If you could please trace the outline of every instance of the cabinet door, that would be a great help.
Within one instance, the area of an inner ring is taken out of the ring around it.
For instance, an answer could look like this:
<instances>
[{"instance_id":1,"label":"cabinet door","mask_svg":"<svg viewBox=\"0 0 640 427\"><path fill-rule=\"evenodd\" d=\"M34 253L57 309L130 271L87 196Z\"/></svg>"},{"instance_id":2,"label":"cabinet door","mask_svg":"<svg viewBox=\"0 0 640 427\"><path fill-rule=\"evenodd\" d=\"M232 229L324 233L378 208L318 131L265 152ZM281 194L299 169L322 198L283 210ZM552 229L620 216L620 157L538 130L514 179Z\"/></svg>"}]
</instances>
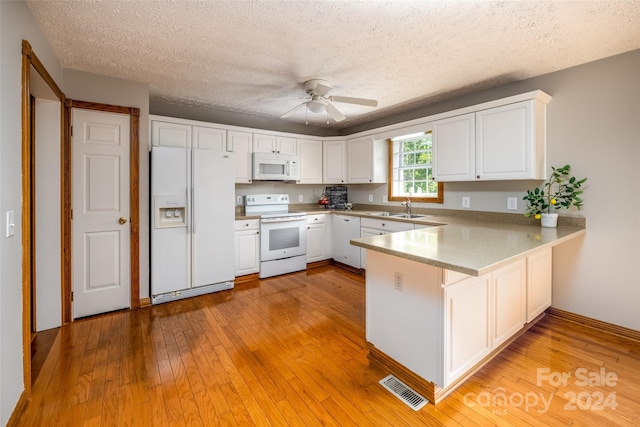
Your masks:
<instances>
[{"instance_id":1,"label":"cabinet door","mask_svg":"<svg viewBox=\"0 0 640 427\"><path fill-rule=\"evenodd\" d=\"M267 135L253 133L253 152L271 153L275 153L277 151L276 146L276 137L273 135Z\"/></svg>"},{"instance_id":2,"label":"cabinet door","mask_svg":"<svg viewBox=\"0 0 640 427\"><path fill-rule=\"evenodd\" d=\"M386 234L389 234L386 232L380 231L378 230L365 228L361 228L361 237L368 237ZM367 249L363 248L361 248L361 267L362 269L366 269L366 257Z\"/></svg>"},{"instance_id":3,"label":"cabinet door","mask_svg":"<svg viewBox=\"0 0 640 427\"><path fill-rule=\"evenodd\" d=\"M476 178L482 180L513 179L534 179L538 177L534 174L536 152L534 144L534 101L532 100L476 112Z\"/></svg>"},{"instance_id":4,"label":"cabinet door","mask_svg":"<svg viewBox=\"0 0 640 427\"><path fill-rule=\"evenodd\" d=\"M373 142L372 137L366 137L347 141L347 159L348 183L369 183L373 181Z\"/></svg>"},{"instance_id":5,"label":"cabinet door","mask_svg":"<svg viewBox=\"0 0 640 427\"><path fill-rule=\"evenodd\" d=\"M234 131L228 131L227 138L228 151L235 153L235 183L252 183L252 133Z\"/></svg>"},{"instance_id":6,"label":"cabinet door","mask_svg":"<svg viewBox=\"0 0 640 427\"><path fill-rule=\"evenodd\" d=\"M346 141L323 141L323 183L332 184L336 184L345 183L346 179Z\"/></svg>"},{"instance_id":7,"label":"cabinet door","mask_svg":"<svg viewBox=\"0 0 640 427\"><path fill-rule=\"evenodd\" d=\"M276 139L276 151L281 154L297 155L297 142L296 138L278 136Z\"/></svg>"},{"instance_id":8,"label":"cabinet door","mask_svg":"<svg viewBox=\"0 0 640 427\"><path fill-rule=\"evenodd\" d=\"M307 227L307 263L315 262L327 259L325 253L324 224L309 224Z\"/></svg>"},{"instance_id":9,"label":"cabinet door","mask_svg":"<svg viewBox=\"0 0 640 427\"><path fill-rule=\"evenodd\" d=\"M437 121L433 123L433 176L435 180L444 182L451 181L475 181L475 113L471 113Z\"/></svg>"},{"instance_id":10,"label":"cabinet door","mask_svg":"<svg viewBox=\"0 0 640 427\"><path fill-rule=\"evenodd\" d=\"M512 336L522 328L525 322L525 282L526 278L525 271L525 259L511 263L507 266L497 270L492 273L492 296L493 302L492 307L493 311L492 334L492 348L496 348Z\"/></svg>"},{"instance_id":11,"label":"cabinet door","mask_svg":"<svg viewBox=\"0 0 640 427\"><path fill-rule=\"evenodd\" d=\"M226 130L206 127L194 126L192 129L193 142L192 147L196 149L224 152L227 151L226 142Z\"/></svg>"},{"instance_id":12,"label":"cabinet door","mask_svg":"<svg viewBox=\"0 0 640 427\"><path fill-rule=\"evenodd\" d=\"M299 178L297 182L303 184L320 184L323 182L322 175L323 154L322 149L322 141L303 139L297 139L298 148L297 148L299 159Z\"/></svg>"},{"instance_id":13,"label":"cabinet door","mask_svg":"<svg viewBox=\"0 0 640 427\"><path fill-rule=\"evenodd\" d=\"M235 277L259 272L259 231L255 229L235 231L235 258L236 262L235 267Z\"/></svg>"},{"instance_id":14,"label":"cabinet door","mask_svg":"<svg viewBox=\"0 0 640 427\"><path fill-rule=\"evenodd\" d=\"M191 138L191 126L189 125L171 123L159 121L151 121L151 140L153 146L186 148L190 148Z\"/></svg>"},{"instance_id":15,"label":"cabinet door","mask_svg":"<svg viewBox=\"0 0 640 427\"><path fill-rule=\"evenodd\" d=\"M445 303L444 312L445 345L444 350L445 371L443 388L447 386L466 372L491 351L490 332L490 315L489 311L490 297L490 273L482 276L470 278L445 287L444 294Z\"/></svg>"},{"instance_id":16,"label":"cabinet door","mask_svg":"<svg viewBox=\"0 0 640 427\"><path fill-rule=\"evenodd\" d=\"M526 315L526 322L530 322L550 306L552 302L552 249L548 248L527 257L527 270Z\"/></svg>"}]
</instances>

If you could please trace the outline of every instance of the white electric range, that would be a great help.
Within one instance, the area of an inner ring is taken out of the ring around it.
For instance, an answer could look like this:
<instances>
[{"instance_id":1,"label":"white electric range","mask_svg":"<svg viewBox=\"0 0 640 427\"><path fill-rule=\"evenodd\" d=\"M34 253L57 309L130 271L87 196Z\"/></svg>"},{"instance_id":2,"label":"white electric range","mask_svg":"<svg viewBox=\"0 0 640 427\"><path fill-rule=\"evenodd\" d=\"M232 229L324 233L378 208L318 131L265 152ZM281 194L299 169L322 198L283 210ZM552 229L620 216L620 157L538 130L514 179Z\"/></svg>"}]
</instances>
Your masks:
<instances>
[{"instance_id":1,"label":"white electric range","mask_svg":"<svg viewBox=\"0 0 640 427\"><path fill-rule=\"evenodd\" d=\"M289 194L263 194L259 195L245 195L245 215L260 215L260 278L265 278L306 269L306 214L289 212Z\"/></svg>"}]
</instances>

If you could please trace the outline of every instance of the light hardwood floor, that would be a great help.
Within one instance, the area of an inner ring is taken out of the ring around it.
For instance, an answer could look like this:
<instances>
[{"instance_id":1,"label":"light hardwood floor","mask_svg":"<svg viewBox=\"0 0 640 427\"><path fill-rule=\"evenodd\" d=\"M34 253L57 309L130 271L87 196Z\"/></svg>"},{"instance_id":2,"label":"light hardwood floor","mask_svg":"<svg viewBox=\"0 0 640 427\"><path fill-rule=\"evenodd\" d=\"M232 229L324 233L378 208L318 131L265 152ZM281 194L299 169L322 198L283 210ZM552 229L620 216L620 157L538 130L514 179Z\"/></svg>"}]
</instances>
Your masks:
<instances>
[{"instance_id":1,"label":"light hardwood floor","mask_svg":"<svg viewBox=\"0 0 640 427\"><path fill-rule=\"evenodd\" d=\"M377 383L389 373L368 363L364 329L365 315L363 278L330 265L289 275L240 284L233 290L147 308L81 320L61 328L33 387L33 397L18 423L25 426L107 426L124 425L147 426L305 426L538 425L571 426L637 425L640 412L640 344L548 315L497 357L436 406L429 404L416 413ZM585 376L598 385L580 385ZM601 373L610 384L602 385Z\"/></svg>"}]
</instances>

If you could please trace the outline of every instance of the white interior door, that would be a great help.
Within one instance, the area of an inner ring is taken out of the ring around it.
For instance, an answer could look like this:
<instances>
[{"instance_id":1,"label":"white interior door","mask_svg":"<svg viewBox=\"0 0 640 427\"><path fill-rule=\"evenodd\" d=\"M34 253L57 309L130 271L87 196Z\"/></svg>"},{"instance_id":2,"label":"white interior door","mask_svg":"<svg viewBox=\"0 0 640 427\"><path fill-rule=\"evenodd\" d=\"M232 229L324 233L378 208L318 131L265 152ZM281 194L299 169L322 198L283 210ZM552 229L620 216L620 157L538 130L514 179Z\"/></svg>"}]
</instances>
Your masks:
<instances>
[{"instance_id":1,"label":"white interior door","mask_svg":"<svg viewBox=\"0 0 640 427\"><path fill-rule=\"evenodd\" d=\"M72 243L73 263L73 317L77 318L130 307L130 223L129 200L129 115L78 109L72 109L73 215Z\"/></svg>"}]
</instances>

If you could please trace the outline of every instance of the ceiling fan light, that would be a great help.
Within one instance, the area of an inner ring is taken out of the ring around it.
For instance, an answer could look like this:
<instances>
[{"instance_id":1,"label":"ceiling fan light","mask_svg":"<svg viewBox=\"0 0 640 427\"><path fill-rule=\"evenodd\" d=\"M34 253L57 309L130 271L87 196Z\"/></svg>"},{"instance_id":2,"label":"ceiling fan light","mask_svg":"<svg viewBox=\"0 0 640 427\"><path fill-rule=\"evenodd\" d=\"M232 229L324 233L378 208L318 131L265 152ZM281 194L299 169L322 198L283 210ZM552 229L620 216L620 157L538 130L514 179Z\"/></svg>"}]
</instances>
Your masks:
<instances>
[{"instance_id":1,"label":"ceiling fan light","mask_svg":"<svg viewBox=\"0 0 640 427\"><path fill-rule=\"evenodd\" d=\"M325 111L325 103L319 100L312 100L307 103L307 106L310 111L314 113L320 113Z\"/></svg>"}]
</instances>

